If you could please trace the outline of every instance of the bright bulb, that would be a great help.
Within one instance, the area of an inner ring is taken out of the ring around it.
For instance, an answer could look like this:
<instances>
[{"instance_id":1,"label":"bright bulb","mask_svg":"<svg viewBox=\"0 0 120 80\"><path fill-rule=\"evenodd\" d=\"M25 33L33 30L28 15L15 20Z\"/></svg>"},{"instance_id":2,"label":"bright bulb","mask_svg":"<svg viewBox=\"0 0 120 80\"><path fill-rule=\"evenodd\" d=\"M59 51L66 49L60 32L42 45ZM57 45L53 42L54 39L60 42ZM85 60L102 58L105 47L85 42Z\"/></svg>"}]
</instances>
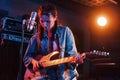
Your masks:
<instances>
[{"instance_id":1,"label":"bright bulb","mask_svg":"<svg viewBox=\"0 0 120 80\"><path fill-rule=\"evenodd\" d=\"M107 22L106 18L101 16L101 17L98 18L97 22L100 26L104 26L108 23Z\"/></svg>"}]
</instances>

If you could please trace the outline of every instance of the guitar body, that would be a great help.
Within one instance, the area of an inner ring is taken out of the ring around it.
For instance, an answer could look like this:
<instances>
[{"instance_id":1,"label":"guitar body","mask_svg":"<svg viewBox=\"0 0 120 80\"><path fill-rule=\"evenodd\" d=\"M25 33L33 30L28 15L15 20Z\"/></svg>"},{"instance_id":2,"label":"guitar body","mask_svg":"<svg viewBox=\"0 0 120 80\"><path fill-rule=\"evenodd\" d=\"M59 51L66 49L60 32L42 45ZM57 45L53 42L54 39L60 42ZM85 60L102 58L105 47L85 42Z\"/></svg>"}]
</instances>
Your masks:
<instances>
[{"instance_id":1,"label":"guitar body","mask_svg":"<svg viewBox=\"0 0 120 80\"><path fill-rule=\"evenodd\" d=\"M27 68L24 76L24 80L29 80L35 77L33 76L36 74L33 73L28 69Z\"/></svg>"},{"instance_id":2,"label":"guitar body","mask_svg":"<svg viewBox=\"0 0 120 80\"><path fill-rule=\"evenodd\" d=\"M24 80L29 80L35 77L40 76L43 78L43 77L47 77L47 75L43 75L43 73L48 69L46 68L50 66L49 65L52 63L47 63L47 65L46 65L46 62L50 62L49 61L54 59L57 58L58 58L59 54L59 52L57 51L50 53L49 54L45 56L37 55L35 59L40 63L43 64L41 63L45 63L45 64L42 65L43 68L38 71L32 72L34 71L32 71L27 68L26 69L24 77Z\"/></svg>"}]
</instances>

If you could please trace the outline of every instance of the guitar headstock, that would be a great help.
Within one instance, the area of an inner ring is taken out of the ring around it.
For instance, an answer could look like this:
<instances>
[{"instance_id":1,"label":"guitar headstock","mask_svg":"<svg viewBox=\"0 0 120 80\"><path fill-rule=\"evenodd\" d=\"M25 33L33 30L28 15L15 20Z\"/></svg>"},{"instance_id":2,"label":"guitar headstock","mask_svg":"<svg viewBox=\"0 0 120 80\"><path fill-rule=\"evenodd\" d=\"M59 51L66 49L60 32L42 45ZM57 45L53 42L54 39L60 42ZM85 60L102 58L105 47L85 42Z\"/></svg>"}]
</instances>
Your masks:
<instances>
[{"instance_id":1,"label":"guitar headstock","mask_svg":"<svg viewBox=\"0 0 120 80\"><path fill-rule=\"evenodd\" d=\"M89 53L92 54L93 54L101 56L109 56L110 55L109 52L105 52L96 50L94 50Z\"/></svg>"}]
</instances>

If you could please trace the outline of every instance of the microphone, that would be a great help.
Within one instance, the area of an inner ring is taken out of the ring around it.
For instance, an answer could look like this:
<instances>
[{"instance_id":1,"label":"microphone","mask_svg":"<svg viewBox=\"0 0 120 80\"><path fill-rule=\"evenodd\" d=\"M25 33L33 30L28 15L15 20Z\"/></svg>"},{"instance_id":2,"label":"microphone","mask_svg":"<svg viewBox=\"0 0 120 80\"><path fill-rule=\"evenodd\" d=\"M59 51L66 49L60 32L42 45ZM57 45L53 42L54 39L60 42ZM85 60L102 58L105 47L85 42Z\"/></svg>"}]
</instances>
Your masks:
<instances>
[{"instance_id":1,"label":"microphone","mask_svg":"<svg viewBox=\"0 0 120 80\"><path fill-rule=\"evenodd\" d=\"M37 16L37 12L32 12L29 20L27 24L27 29L30 33L31 29L32 31L36 23L35 21Z\"/></svg>"}]
</instances>

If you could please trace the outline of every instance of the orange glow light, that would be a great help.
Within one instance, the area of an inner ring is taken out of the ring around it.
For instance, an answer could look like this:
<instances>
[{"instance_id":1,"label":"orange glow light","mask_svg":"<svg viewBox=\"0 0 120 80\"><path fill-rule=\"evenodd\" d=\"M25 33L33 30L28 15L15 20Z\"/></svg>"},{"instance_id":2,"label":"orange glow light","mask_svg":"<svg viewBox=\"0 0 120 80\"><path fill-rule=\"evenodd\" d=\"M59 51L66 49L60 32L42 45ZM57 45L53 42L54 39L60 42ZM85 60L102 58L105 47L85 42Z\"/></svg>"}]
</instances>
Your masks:
<instances>
[{"instance_id":1,"label":"orange glow light","mask_svg":"<svg viewBox=\"0 0 120 80\"><path fill-rule=\"evenodd\" d=\"M105 17L101 16L97 19L97 21L98 25L102 27L106 25L107 23L107 19Z\"/></svg>"}]
</instances>

